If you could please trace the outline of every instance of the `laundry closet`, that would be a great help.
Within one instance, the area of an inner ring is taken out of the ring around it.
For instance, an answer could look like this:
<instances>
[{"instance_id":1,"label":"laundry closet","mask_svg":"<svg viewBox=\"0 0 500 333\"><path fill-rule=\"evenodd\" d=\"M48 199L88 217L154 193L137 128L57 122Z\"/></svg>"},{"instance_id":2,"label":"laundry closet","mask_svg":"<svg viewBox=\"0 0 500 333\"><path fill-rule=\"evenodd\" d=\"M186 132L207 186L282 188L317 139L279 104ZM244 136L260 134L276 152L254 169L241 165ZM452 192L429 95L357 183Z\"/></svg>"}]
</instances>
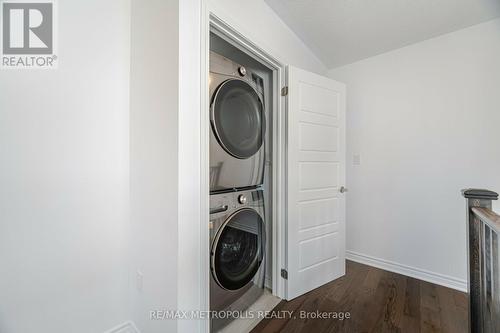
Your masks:
<instances>
[{"instance_id":1,"label":"laundry closet","mask_svg":"<svg viewBox=\"0 0 500 333\"><path fill-rule=\"evenodd\" d=\"M345 167L345 86L332 80L289 66L285 67L254 45L248 44L214 25L210 29L207 68L207 121L209 141L209 224L208 238L209 268L209 310L217 314L210 319L210 332L226 331L240 319L234 313L244 314L252 309L269 311L282 299L292 299L345 274L345 201L344 197Z\"/></svg>"},{"instance_id":2,"label":"laundry closet","mask_svg":"<svg viewBox=\"0 0 500 333\"><path fill-rule=\"evenodd\" d=\"M272 289L272 172L272 115L273 105L272 86L273 74L271 70L214 33L210 33L209 76L210 118L210 255L211 259L210 304L212 311L244 311L264 296L265 288ZM214 332L226 325L232 318L212 319L211 327Z\"/></svg>"}]
</instances>

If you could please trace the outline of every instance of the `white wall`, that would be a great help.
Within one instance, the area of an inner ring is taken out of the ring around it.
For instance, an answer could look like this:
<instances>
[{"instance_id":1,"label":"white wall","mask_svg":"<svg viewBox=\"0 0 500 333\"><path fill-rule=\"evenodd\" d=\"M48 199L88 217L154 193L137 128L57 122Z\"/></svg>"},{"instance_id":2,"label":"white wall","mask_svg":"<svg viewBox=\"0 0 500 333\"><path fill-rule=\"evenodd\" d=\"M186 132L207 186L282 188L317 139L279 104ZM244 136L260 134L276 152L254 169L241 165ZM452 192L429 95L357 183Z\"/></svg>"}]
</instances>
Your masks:
<instances>
[{"instance_id":1,"label":"white wall","mask_svg":"<svg viewBox=\"0 0 500 333\"><path fill-rule=\"evenodd\" d=\"M101 332L127 320L127 259L125 255L128 226L129 117L128 112L129 98L130 2L122 0L58 1L59 35L59 68L55 70L5 70L0 72L0 333L49 332L53 333L80 332Z\"/></svg>"},{"instance_id":2,"label":"white wall","mask_svg":"<svg viewBox=\"0 0 500 333\"><path fill-rule=\"evenodd\" d=\"M131 41L130 112L130 189L132 234L130 246L132 251L131 274L131 292L132 318L140 330L145 333L166 332L175 332L177 323L173 320L154 321L149 319L150 311L160 309L175 310L177 305L177 267L178 243L177 239L178 217L178 188L177 184L178 176L177 159L179 68L179 12L178 1L170 0L132 0ZM143 275L142 290L136 288L136 273L138 269Z\"/></svg>"},{"instance_id":3,"label":"white wall","mask_svg":"<svg viewBox=\"0 0 500 333\"><path fill-rule=\"evenodd\" d=\"M236 28L245 36L282 62L292 65L320 74L324 75L327 69L318 59L267 4L262 0L207 0L208 5L210 10L218 16Z\"/></svg>"},{"instance_id":4,"label":"white wall","mask_svg":"<svg viewBox=\"0 0 500 333\"><path fill-rule=\"evenodd\" d=\"M500 20L495 20L329 71L331 77L347 83L348 87L348 148L347 250L430 272L432 277L439 279L438 273L452 278L447 281L460 287L466 278L465 202L459 193L462 188L477 187L500 191L500 60ZM352 166L352 154L361 154L361 166Z\"/></svg>"}]
</instances>

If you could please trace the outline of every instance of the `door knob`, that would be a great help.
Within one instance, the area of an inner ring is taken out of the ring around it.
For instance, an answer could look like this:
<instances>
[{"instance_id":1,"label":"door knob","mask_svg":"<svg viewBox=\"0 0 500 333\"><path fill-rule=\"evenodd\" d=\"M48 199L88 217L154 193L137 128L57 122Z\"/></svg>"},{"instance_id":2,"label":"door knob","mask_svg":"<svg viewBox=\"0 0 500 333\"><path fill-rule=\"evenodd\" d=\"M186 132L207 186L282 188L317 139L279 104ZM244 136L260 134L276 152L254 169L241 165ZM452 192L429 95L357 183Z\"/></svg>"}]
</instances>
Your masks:
<instances>
[{"instance_id":1,"label":"door knob","mask_svg":"<svg viewBox=\"0 0 500 333\"><path fill-rule=\"evenodd\" d=\"M348 190L346 187L342 186L341 186L339 190L340 193L344 193L348 191Z\"/></svg>"}]
</instances>

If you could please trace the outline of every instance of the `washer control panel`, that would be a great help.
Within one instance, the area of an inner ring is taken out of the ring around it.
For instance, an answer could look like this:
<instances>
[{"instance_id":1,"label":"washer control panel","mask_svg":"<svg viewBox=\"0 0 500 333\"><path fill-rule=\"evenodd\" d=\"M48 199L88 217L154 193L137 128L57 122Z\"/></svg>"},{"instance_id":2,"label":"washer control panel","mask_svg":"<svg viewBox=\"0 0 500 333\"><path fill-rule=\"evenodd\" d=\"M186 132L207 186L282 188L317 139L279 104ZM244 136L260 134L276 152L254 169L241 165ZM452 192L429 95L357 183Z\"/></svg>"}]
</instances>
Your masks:
<instances>
[{"instance_id":1,"label":"washer control panel","mask_svg":"<svg viewBox=\"0 0 500 333\"><path fill-rule=\"evenodd\" d=\"M263 197L262 194L262 190L253 190L239 191L217 194L210 195L210 212L211 218L218 218L225 215L230 214L236 209L245 207L249 207L258 206L262 204Z\"/></svg>"}]
</instances>

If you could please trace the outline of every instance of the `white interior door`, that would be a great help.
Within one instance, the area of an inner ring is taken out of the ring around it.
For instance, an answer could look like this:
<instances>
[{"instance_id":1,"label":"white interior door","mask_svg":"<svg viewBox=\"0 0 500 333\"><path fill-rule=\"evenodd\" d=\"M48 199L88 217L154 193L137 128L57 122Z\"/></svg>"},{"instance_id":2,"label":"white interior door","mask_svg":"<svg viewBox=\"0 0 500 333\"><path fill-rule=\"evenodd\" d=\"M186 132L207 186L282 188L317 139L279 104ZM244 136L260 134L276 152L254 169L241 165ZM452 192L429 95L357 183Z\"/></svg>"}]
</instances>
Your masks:
<instances>
[{"instance_id":1,"label":"white interior door","mask_svg":"<svg viewBox=\"0 0 500 333\"><path fill-rule=\"evenodd\" d=\"M289 66L288 70L287 121L288 130L287 137L288 148L287 185L287 238L286 242L287 264L287 299L292 299L344 275L345 271L345 194L340 190L345 184L345 85L327 78Z\"/></svg>"}]
</instances>

